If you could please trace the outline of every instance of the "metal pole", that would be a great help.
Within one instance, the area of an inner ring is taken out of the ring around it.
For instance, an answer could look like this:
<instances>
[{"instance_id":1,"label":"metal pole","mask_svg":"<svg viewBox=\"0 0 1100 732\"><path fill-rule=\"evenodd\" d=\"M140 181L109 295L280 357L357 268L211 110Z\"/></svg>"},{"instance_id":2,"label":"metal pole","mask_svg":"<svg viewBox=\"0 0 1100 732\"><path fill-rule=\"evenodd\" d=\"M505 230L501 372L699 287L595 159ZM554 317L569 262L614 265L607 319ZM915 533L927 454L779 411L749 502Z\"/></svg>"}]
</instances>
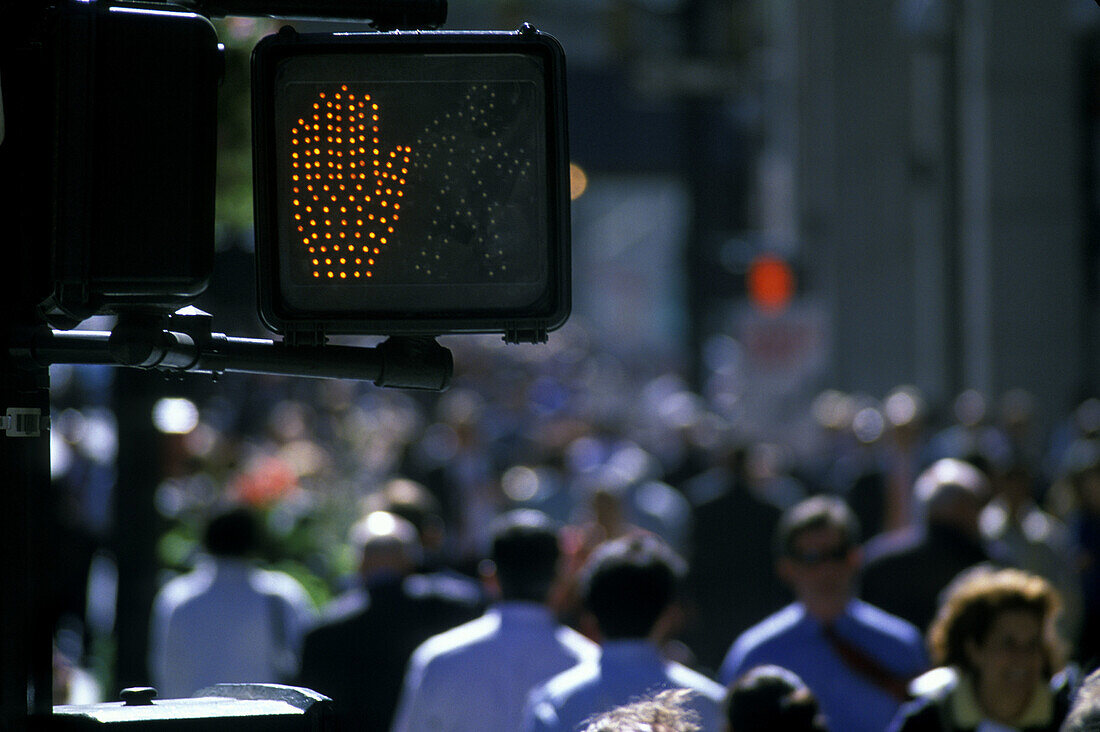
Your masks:
<instances>
[{"instance_id":1,"label":"metal pole","mask_svg":"<svg viewBox=\"0 0 1100 732\"><path fill-rule=\"evenodd\" d=\"M5 472L4 510L0 512L0 587L5 588L5 599L0 604L0 626L5 630L0 636L0 730L25 730L32 714L49 714L52 708L52 605L50 595L49 543L51 530L49 431L49 375L46 369L27 371L2 368L0 374L0 464Z\"/></svg>"}]
</instances>

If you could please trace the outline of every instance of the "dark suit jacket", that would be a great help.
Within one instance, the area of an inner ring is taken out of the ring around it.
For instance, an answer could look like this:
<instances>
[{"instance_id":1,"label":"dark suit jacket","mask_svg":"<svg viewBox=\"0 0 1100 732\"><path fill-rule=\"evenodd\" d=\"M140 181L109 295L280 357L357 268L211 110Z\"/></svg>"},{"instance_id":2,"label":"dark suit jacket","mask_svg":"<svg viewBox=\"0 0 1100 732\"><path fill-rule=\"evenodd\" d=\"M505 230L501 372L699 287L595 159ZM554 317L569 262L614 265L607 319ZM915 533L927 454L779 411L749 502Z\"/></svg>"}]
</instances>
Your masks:
<instances>
[{"instance_id":1,"label":"dark suit jacket","mask_svg":"<svg viewBox=\"0 0 1100 732\"><path fill-rule=\"evenodd\" d=\"M935 616L942 590L963 571L981 563L990 561L990 556L979 543L950 528L931 526L923 532L880 536L867 544L861 582L861 599L914 624L924 633Z\"/></svg>"},{"instance_id":2,"label":"dark suit jacket","mask_svg":"<svg viewBox=\"0 0 1100 732\"><path fill-rule=\"evenodd\" d=\"M390 727L408 659L417 646L429 637L479 616L485 608L481 596L453 578L440 575L414 575L407 578L392 578L338 599L333 604L333 611L305 637L300 672L296 684L332 697L339 730L366 732L386 732Z\"/></svg>"},{"instance_id":3,"label":"dark suit jacket","mask_svg":"<svg viewBox=\"0 0 1100 732\"><path fill-rule=\"evenodd\" d=\"M756 496L725 471L716 469L699 476L685 485L685 491L695 503L693 514L693 537L686 590L692 613L689 623L683 633L683 639L696 656L703 668L715 673L731 643L741 632L790 602L791 597L775 575L772 538L782 510Z\"/></svg>"}]
</instances>

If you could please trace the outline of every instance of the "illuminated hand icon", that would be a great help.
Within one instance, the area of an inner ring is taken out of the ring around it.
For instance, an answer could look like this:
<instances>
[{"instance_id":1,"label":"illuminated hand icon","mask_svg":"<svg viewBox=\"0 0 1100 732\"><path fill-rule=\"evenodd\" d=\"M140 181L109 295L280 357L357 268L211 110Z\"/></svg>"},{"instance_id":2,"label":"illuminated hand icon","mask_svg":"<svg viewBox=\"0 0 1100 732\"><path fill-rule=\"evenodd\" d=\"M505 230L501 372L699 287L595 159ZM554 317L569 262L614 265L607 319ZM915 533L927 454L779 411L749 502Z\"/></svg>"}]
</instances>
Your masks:
<instances>
[{"instance_id":1,"label":"illuminated hand icon","mask_svg":"<svg viewBox=\"0 0 1100 732\"><path fill-rule=\"evenodd\" d=\"M309 111L298 119L291 131L291 180L293 224L313 278L344 282L371 278L376 263L393 237L399 220L413 148L399 145L389 151L381 151L379 127L379 105L369 94L351 94L345 84L333 92L319 92Z\"/></svg>"}]
</instances>

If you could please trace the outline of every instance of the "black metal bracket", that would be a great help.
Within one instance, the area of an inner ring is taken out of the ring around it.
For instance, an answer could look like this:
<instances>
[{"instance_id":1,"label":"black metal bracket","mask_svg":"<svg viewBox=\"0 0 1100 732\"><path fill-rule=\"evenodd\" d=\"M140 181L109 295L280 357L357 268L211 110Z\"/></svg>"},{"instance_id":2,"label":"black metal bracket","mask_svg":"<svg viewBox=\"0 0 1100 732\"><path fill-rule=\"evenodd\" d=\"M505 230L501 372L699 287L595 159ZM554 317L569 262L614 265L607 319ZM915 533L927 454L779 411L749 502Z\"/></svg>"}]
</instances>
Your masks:
<instances>
[{"instance_id":1,"label":"black metal bracket","mask_svg":"<svg viewBox=\"0 0 1100 732\"><path fill-rule=\"evenodd\" d=\"M136 314L122 318L112 331L61 331L44 326L20 333L12 339L9 354L13 364L22 369L34 369L60 363L114 365L176 373L193 373L217 375L228 372L255 373L372 381L376 386L437 391L446 390L453 372L453 355L433 338L392 336L375 347L332 345L294 345L262 339L240 338L212 332L212 316L190 306L170 316Z\"/></svg>"}]
</instances>

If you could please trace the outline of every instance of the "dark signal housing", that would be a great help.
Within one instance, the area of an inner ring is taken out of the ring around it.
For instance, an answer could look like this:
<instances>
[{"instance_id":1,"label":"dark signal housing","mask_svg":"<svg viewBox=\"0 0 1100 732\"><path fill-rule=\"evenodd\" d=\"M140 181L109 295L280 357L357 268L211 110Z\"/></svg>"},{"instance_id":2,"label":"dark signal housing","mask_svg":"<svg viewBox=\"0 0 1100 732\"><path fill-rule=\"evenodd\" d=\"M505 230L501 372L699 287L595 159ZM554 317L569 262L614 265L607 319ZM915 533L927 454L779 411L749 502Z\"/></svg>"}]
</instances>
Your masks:
<instances>
[{"instance_id":1,"label":"dark signal housing","mask_svg":"<svg viewBox=\"0 0 1100 732\"><path fill-rule=\"evenodd\" d=\"M570 307L568 173L564 88L564 56L556 40L529 27L516 32L402 31L360 34L300 35L288 30L260 42L253 55L253 108L257 254L261 317L277 333L315 338L329 334L430 335L471 332L502 332L507 340L540 341L567 318Z\"/></svg>"}]
</instances>

